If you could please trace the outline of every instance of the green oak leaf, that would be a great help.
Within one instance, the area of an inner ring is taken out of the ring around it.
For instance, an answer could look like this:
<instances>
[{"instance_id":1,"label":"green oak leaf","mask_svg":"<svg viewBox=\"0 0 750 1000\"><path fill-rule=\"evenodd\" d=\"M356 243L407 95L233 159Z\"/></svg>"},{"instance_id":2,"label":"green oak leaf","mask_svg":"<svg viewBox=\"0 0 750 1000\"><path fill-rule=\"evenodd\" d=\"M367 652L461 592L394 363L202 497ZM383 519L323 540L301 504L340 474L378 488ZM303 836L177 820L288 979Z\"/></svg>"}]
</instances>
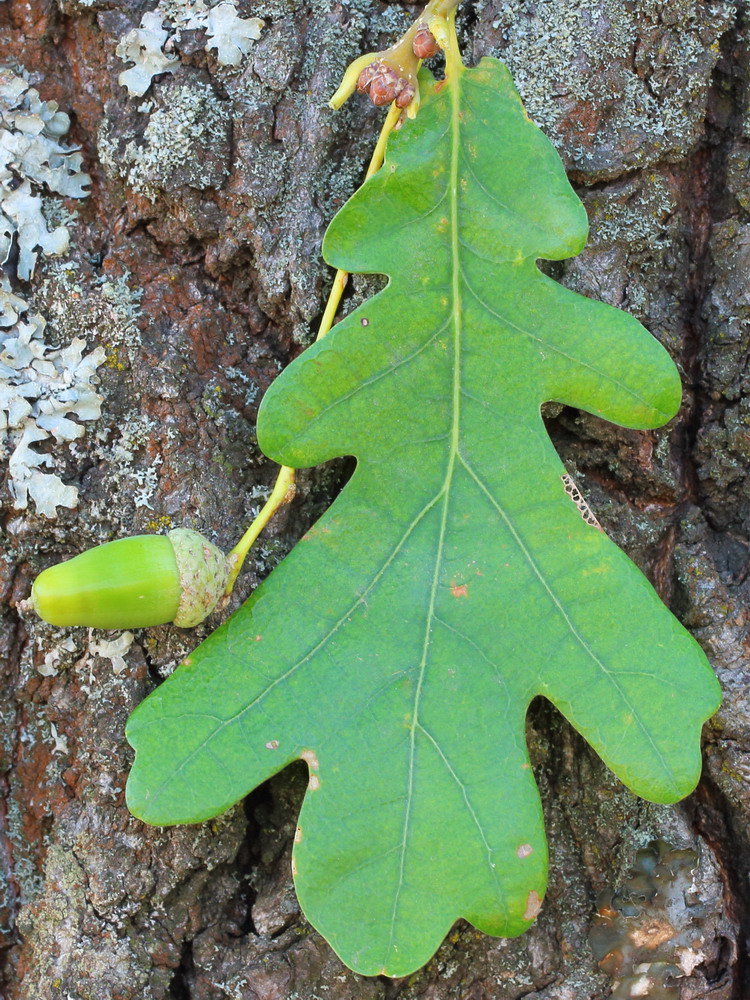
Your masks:
<instances>
[{"instance_id":1,"label":"green oak leaf","mask_svg":"<svg viewBox=\"0 0 750 1000\"><path fill-rule=\"evenodd\" d=\"M404 976L427 961L457 918L463 917L489 935L517 935L535 918L545 888L547 857L542 812L525 742L525 717L530 700L542 694L562 712L630 789L653 802L671 803L692 791L700 772L700 724L718 707L719 687L700 648L669 612L640 572L601 530L573 488L545 431L539 405L553 399L634 429L660 426L674 415L680 402L680 377L664 349L631 316L565 289L538 271L535 258L564 259L583 249L587 220L550 142L528 121L505 66L487 58L444 84L427 81L419 117L392 136L385 166L345 205L328 230L323 252L330 263L345 270L389 274L390 284L293 363L271 387L262 405L257 433L264 452L281 463L304 468L341 455L356 455L357 469L340 497L249 601L132 714L127 734L138 754L127 787L133 813L152 824L196 822L217 815L297 757L308 761L310 777L293 852L296 886L304 913L350 967L362 973Z\"/></svg>"}]
</instances>

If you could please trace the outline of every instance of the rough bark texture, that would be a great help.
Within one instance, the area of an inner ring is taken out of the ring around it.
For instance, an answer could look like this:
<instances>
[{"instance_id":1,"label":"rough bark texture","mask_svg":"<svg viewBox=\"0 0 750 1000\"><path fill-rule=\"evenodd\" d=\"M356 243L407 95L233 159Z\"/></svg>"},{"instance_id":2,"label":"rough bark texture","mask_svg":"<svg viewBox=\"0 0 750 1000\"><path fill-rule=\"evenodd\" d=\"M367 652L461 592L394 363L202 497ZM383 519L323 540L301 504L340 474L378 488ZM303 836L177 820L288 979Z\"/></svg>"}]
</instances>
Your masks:
<instances>
[{"instance_id":1,"label":"rough bark texture","mask_svg":"<svg viewBox=\"0 0 750 1000\"><path fill-rule=\"evenodd\" d=\"M750 539L750 217L749 47L746 3L705 0L465 0L459 21L468 61L493 53L509 62L530 113L556 143L589 211L593 231L587 251L554 271L568 285L633 312L671 351L685 378L682 414L665 430L636 434L565 408L548 414L553 440L608 533L627 550L706 649L726 689L725 705L705 729L705 771L699 790L678 807L654 807L629 795L548 704L534 705L528 728L551 841L551 886L538 924L518 940L492 940L459 923L428 966L405 982L350 974L299 913L290 876L291 840L305 782L303 767L290 768L214 823L154 830L129 817L122 795L131 754L122 734L127 714L209 630L163 627L137 633L122 670L90 650L103 636L48 628L16 611L36 571L90 544L124 534L184 524L230 548L275 474L255 444L254 422L261 393L311 338L332 276L319 256L323 228L359 180L381 115L359 98L335 115L325 105L346 63L359 52L388 45L419 8L371 0L240 0L239 13L264 17L267 28L237 70L221 67L198 31L183 31L176 72L156 78L145 98L132 98L116 79L124 67L114 48L155 0L1 0L0 58L71 114L94 190L79 204L66 261L43 260L31 284L14 285L47 318L57 343L81 336L108 351L99 373L104 415L74 444L48 447L65 482L80 486L79 506L52 520L15 508L3 487L0 664L0 907L5 1000L392 1000L518 1000L591 1000L611 995L739 1000L750 996L750 681L747 559ZM233 602L236 606L325 508L348 470L343 461L302 475L300 493L252 555ZM347 309L371 292L374 282L357 278L349 286Z\"/></svg>"}]
</instances>

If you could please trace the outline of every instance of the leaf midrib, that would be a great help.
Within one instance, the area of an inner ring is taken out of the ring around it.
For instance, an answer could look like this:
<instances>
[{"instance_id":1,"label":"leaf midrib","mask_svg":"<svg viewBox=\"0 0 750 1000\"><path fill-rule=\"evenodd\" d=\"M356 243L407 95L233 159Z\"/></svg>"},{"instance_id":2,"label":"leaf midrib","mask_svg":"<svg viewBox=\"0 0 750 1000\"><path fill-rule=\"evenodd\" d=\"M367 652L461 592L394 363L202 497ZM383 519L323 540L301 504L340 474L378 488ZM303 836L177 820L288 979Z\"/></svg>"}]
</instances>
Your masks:
<instances>
[{"instance_id":1,"label":"leaf midrib","mask_svg":"<svg viewBox=\"0 0 750 1000\"><path fill-rule=\"evenodd\" d=\"M422 651L411 719L408 785L401 841L398 880L392 910L388 945L383 963L384 970L393 949L399 902L404 879L407 846L414 793L414 770L417 735L421 730L434 744L434 740L419 722L419 708L430 647L436 599L443 556L453 475L459 450L461 386L461 292L460 243L458 219L458 197L459 183L458 170L460 150L460 85L463 68L456 67L456 76L448 84L451 95L451 156L449 189L451 222L452 306L451 312L454 345L453 362L452 424L446 473L442 489L443 501L439 534L425 627ZM484 832L472 807L468 804L469 810L476 823L483 841L487 844ZM445 756L438 747L440 758L447 763ZM458 780L449 764L449 773Z\"/></svg>"},{"instance_id":2,"label":"leaf midrib","mask_svg":"<svg viewBox=\"0 0 750 1000\"><path fill-rule=\"evenodd\" d=\"M510 529L524 556L576 640L612 684L626 706L631 710L633 719L653 749L666 774L674 781L674 776L653 738L619 683L579 633L556 594L552 590L507 516L490 492L481 482L460 452L461 385L461 284L465 279L460 257L461 238L459 234L459 162L462 150L460 135L460 94L462 69L449 84L451 92L451 165L450 184L452 293L451 316L453 323L454 352L453 359L453 409L449 451L445 478L442 489L443 499L440 528L425 628L422 657L415 692L411 723L408 785L400 851L398 882L394 896L388 945L383 966L384 972L393 951L400 897L404 882L406 854L414 792L414 773L417 733L421 731L437 751L451 776L461 788L468 809L487 851L488 866L501 895L501 887L491 857L492 850L476 813L467 797L466 789L437 742L419 721L419 708L431 641L432 626L435 619L435 604L443 555L453 476L457 459L469 475L488 497ZM470 292L480 301L471 287L466 282Z\"/></svg>"}]
</instances>

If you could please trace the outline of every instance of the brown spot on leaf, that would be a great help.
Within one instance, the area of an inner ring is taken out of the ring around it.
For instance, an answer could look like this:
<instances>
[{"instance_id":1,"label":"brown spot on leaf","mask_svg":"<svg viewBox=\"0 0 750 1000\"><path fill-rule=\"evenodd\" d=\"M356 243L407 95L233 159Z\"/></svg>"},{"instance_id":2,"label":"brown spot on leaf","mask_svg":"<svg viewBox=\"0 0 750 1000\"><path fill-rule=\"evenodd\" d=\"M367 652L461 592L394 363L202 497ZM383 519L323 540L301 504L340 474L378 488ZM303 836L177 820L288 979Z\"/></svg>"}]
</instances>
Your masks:
<instances>
[{"instance_id":1,"label":"brown spot on leaf","mask_svg":"<svg viewBox=\"0 0 750 1000\"><path fill-rule=\"evenodd\" d=\"M535 890L531 890L528 895L525 910L523 916L525 920L531 920L535 919L541 909L542 901L540 896Z\"/></svg>"},{"instance_id":2,"label":"brown spot on leaf","mask_svg":"<svg viewBox=\"0 0 750 1000\"><path fill-rule=\"evenodd\" d=\"M517 856L521 859L523 859L531 855L533 851L532 845L526 843L519 846L516 851Z\"/></svg>"},{"instance_id":3,"label":"brown spot on leaf","mask_svg":"<svg viewBox=\"0 0 750 1000\"><path fill-rule=\"evenodd\" d=\"M468 598L468 590L466 584L457 585L455 581L452 581L451 586L451 593L454 598Z\"/></svg>"},{"instance_id":4,"label":"brown spot on leaf","mask_svg":"<svg viewBox=\"0 0 750 1000\"><path fill-rule=\"evenodd\" d=\"M279 746L279 740L271 740L265 744L266 749L272 750L276 750Z\"/></svg>"}]
</instances>

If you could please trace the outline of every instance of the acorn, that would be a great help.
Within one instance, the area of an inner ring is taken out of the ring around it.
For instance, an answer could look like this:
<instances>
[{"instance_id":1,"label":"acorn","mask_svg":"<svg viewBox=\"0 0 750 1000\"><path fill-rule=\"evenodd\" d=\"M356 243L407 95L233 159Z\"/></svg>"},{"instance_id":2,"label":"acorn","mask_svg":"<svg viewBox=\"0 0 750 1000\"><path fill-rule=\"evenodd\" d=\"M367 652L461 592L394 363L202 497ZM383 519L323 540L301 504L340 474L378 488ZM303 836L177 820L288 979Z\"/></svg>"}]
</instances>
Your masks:
<instances>
[{"instance_id":1,"label":"acorn","mask_svg":"<svg viewBox=\"0 0 750 1000\"><path fill-rule=\"evenodd\" d=\"M138 535L102 544L43 571L34 582L28 605L45 621L55 626L84 626L105 629L126 629L173 623L186 629L200 623L215 609L224 594L229 572L227 556L198 532L178 527L165 535Z\"/></svg>"}]
</instances>

